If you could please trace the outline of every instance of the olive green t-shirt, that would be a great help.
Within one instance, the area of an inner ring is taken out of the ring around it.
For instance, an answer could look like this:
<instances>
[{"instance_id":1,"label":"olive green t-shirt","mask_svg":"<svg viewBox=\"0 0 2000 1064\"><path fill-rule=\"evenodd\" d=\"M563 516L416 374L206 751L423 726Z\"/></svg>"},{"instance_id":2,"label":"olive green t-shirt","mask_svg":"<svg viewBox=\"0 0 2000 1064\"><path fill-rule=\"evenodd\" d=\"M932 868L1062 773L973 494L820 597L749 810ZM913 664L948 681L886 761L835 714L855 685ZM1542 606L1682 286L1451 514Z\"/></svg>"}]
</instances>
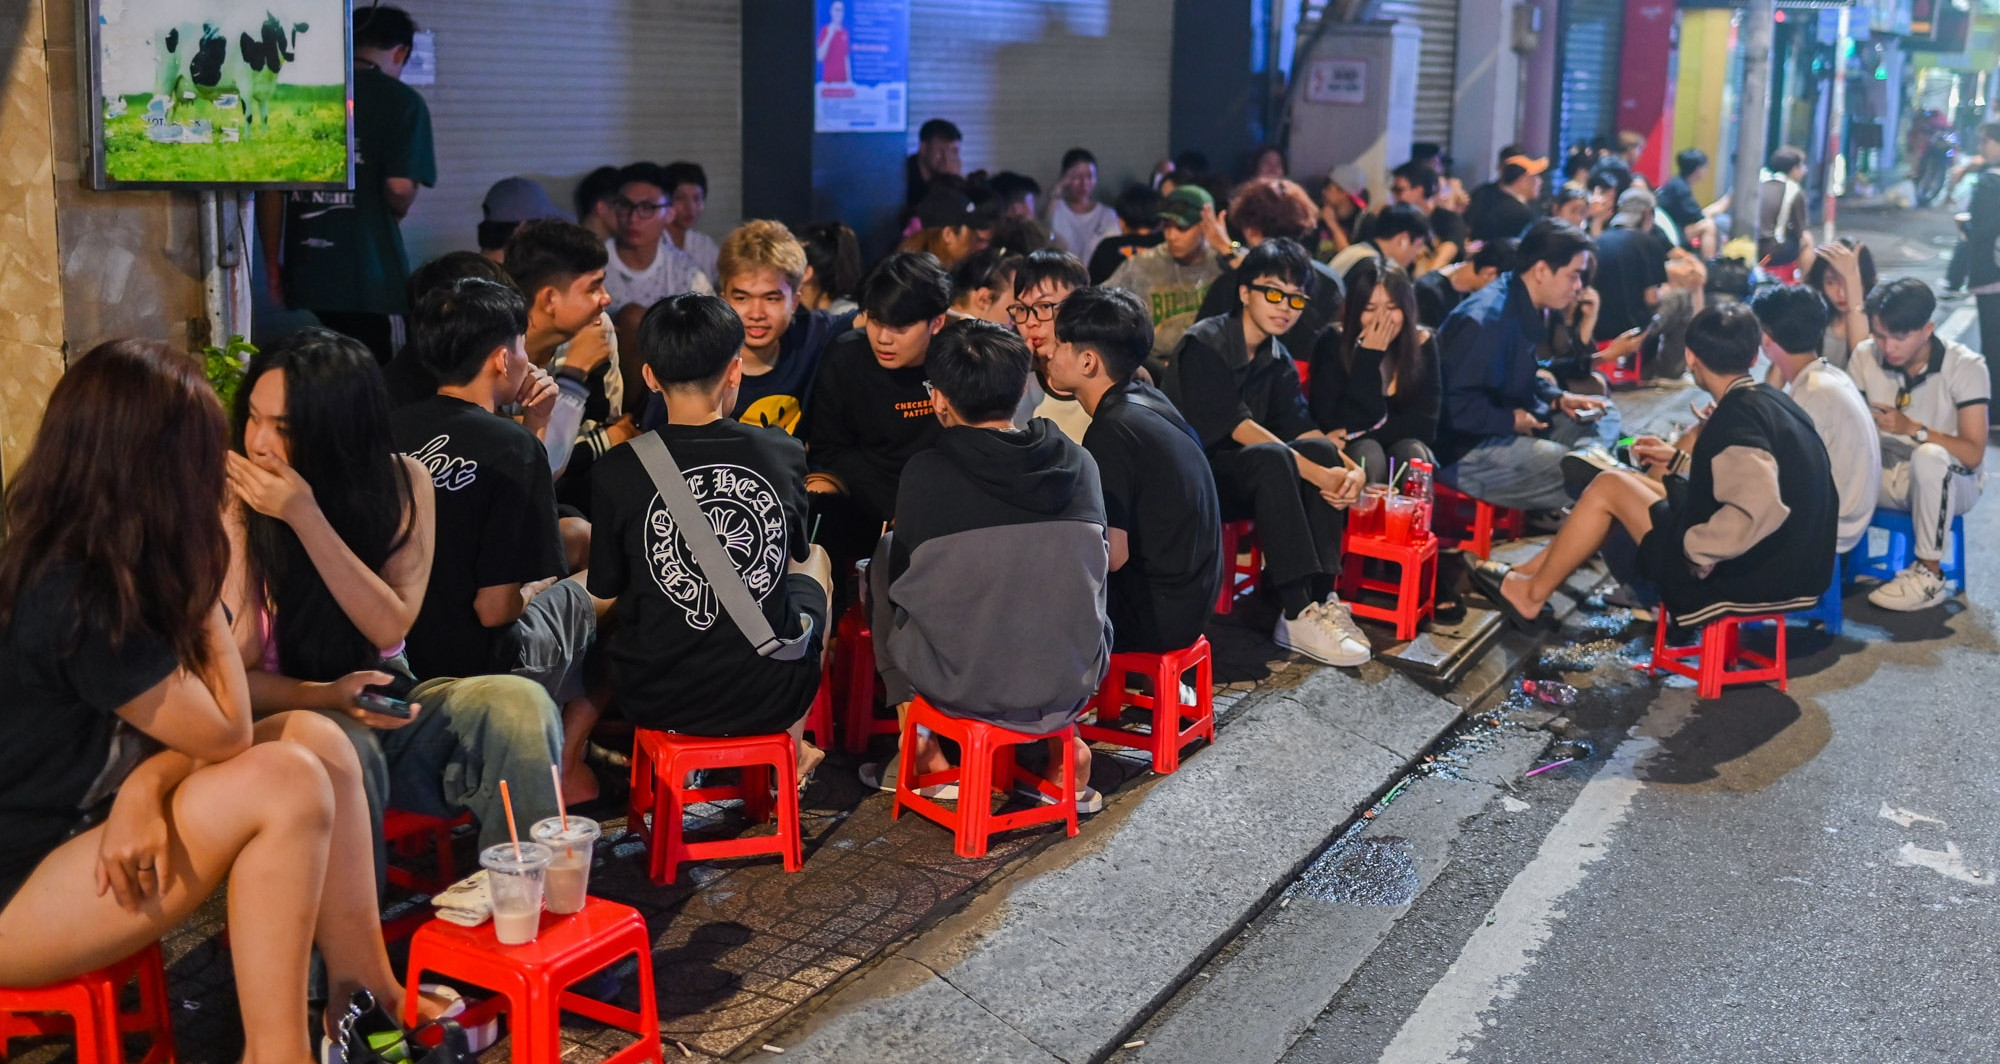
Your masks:
<instances>
[{"instance_id":1,"label":"olive green t-shirt","mask_svg":"<svg viewBox=\"0 0 2000 1064\"><path fill-rule=\"evenodd\" d=\"M403 314L408 310L405 291L408 267L399 226L383 195L385 180L404 177L426 187L435 185L436 171L430 118L425 100L413 89L371 65L356 64L353 83L354 145L354 190L293 192L286 199L283 277L288 300L294 308L355 313Z\"/></svg>"}]
</instances>

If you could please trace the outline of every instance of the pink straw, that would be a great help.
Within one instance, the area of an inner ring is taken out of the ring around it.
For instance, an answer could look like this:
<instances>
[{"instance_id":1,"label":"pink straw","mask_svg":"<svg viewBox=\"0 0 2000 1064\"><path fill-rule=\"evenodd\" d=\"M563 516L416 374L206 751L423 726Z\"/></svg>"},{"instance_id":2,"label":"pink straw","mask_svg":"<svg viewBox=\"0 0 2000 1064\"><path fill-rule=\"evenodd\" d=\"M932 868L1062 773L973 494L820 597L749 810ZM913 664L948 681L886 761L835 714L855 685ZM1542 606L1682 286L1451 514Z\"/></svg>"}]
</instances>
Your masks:
<instances>
[{"instance_id":1,"label":"pink straw","mask_svg":"<svg viewBox=\"0 0 2000 1064\"><path fill-rule=\"evenodd\" d=\"M555 764L551 764L551 771L555 786L555 794L563 831L568 832L566 809L562 796L562 780L560 768Z\"/></svg>"},{"instance_id":2,"label":"pink straw","mask_svg":"<svg viewBox=\"0 0 2000 1064\"><path fill-rule=\"evenodd\" d=\"M1533 776L1573 762L1576 758L1565 758L1540 767L1539 767L1524 774L1524 778Z\"/></svg>"},{"instance_id":3,"label":"pink straw","mask_svg":"<svg viewBox=\"0 0 2000 1064\"><path fill-rule=\"evenodd\" d=\"M511 804L511 799L507 781L501 780L500 789L514 851L517 861L523 859L520 846L514 813Z\"/></svg>"}]
</instances>

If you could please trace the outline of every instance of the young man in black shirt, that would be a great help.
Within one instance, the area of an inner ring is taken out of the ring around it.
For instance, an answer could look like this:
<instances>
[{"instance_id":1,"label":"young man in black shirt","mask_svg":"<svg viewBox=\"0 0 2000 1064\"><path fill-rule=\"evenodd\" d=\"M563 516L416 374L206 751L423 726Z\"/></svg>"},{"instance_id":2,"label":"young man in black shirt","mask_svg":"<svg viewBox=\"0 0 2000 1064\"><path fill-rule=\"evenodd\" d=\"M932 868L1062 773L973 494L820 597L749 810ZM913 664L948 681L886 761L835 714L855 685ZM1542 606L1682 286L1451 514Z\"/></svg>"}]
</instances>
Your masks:
<instances>
[{"instance_id":1,"label":"young man in black shirt","mask_svg":"<svg viewBox=\"0 0 2000 1064\"><path fill-rule=\"evenodd\" d=\"M1162 243L1160 211L1162 196L1148 185L1134 184L1127 187L1113 203L1124 232L1120 235L1100 241L1087 264L1091 284L1103 284L1125 262L1139 252Z\"/></svg>"},{"instance_id":2,"label":"young man in black shirt","mask_svg":"<svg viewBox=\"0 0 2000 1064\"><path fill-rule=\"evenodd\" d=\"M735 403L725 414L750 425L768 425L796 434L823 356L833 340L851 330L854 313L839 314L801 307L797 295L807 269L805 249L783 224L771 221L749 221L727 235L718 254L718 290L738 315L744 328L742 380Z\"/></svg>"},{"instance_id":3,"label":"young man in black shirt","mask_svg":"<svg viewBox=\"0 0 2000 1064\"><path fill-rule=\"evenodd\" d=\"M841 572L871 551L884 523L895 513L898 480L909 457L933 444L939 430L926 385L925 359L936 332L945 326L951 302L950 278L934 258L922 253L897 253L884 260L864 279L859 302L868 319L866 328L842 335L826 352L808 404L804 432L813 471L806 480L820 534L814 540L827 546Z\"/></svg>"},{"instance_id":4,"label":"young man in black shirt","mask_svg":"<svg viewBox=\"0 0 2000 1064\"><path fill-rule=\"evenodd\" d=\"M638 330L647 385L664 398L667 422L656 430L708 522L693 534L721 537L731 561L778 638L798 644L763 658L726 610L633 446L608 453L594 477L593 544L589 581L593 595L615 601L619 626L605 648L611 691L625 717L639 726L702 736L758 735L786 731L802 743L801 724L820 683L820 647L827 628L832 569L825 551L808 543L805 447L780 429L730 420L742 381L744 328L736 312L719 297L691 293L669 297L649 309ZM582 771L578 759L593 719L566 716L565 773ZM800 769L809 772L823 754L802 744Z\"/></svg>"},{"instance_id":5,"label":"young man in black shirt","mask_svg":"<svg viewBox=\"0 0 2000 1064\"><path fill-rule=\"evenodd\" d=\"M1481 290L1514 268L1516 242L1510 238L1486 243L1466 261L1449 265L1418 277L1414 283L1419 323L1436 332L1450 312L1468 296Z\"/></svg>"},{"instance_id":6,"label":"young man in black shirt","mask_svg":"<svg viewBox=\"0 0 2000 1064\"><path fill-rule=\"evenodd\" d=\"M596 609L583 586L568 575L546 451L536 432L545 427L557 400L557 386L526 355L527 307L516 289L471 277L428 295L418 309L416 343L441 384L433 397L391 412L395 446L430 470L436 490L436 553L422 607L406 641L409 662L420 679L513 673L536 680L559 705L583 696L582 661L595 635ZM518 403L523 411L521 422L500 414L500 408Z\"/></svg>"},{"instance_id":7,"label":"young man in black shirt","mask_svg":"<svg viewBox=\"0 0 2000 1064\"><path fill-rule=\"evenodd\" d=\"M1170 362L1179 406L1206 450L1225 518L1254 518L1265 559L1265 578L1276 588L1282 609L1273 638L1281 646L1330 665L1356 666L1371 657L1369 645L1332 589L1341 560L1342 511L1359 496L1365 477L1313 422L1301 389L1295 364L1280 336L1293 326L1307 304L1313 262L1297 242L1281 238L1260 244L1238 265L1240 311L1198 322L1184 335Z\"/></svg>"},{"instance_id":8,"label":"young man in black shirt","mask_svg":"<svg viewBox=\"0 0 2000 1064\"><path fill-rule=\"evenodd\" d=\"M1061 306L1055 322L1056 340L1046 370L1050 386L1073 395L1092 419L1081 443L1098 464L1104 496L1111 569L1107 604L1117 652L1167 653L1189 647L1200 637L1215 599L1220 569L1220 517L1214 479L1195 433L1162 393L1133 376L1152 350L1153 332L1147 307L1132 292L1089 286L1071 293Z\"/></svg>"}]
</instances>

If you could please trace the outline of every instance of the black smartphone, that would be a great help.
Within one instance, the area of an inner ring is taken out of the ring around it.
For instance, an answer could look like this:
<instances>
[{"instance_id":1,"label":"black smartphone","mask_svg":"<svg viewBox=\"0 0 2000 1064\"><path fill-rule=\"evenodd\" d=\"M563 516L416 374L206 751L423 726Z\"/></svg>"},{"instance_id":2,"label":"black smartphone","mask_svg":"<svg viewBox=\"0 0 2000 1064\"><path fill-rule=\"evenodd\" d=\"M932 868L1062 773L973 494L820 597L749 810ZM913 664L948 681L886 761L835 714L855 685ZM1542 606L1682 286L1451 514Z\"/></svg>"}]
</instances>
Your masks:
<instances>
[{"instance_id":1,"label":"black smartphone","mask_svg":"<svg viewBox=\"0 0 2000 1064\"><path fill-rule=\"evenodd\" d=\"M399 719L408 720L413 716L414 711L410 702L387 695L371 688L364 688L363 692L356 698L356 705L361 709L368 712Z\"/></svg>"}]
</instances>

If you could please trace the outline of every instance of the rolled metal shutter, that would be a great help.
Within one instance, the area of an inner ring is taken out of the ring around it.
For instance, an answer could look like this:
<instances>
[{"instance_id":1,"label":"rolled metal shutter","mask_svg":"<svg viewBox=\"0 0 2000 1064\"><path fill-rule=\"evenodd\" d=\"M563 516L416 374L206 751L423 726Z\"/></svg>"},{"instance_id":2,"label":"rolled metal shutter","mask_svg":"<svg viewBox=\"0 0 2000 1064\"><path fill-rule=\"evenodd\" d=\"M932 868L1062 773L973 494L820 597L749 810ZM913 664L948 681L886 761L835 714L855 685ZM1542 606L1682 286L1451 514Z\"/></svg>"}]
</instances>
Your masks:
<instances>
[{"instance_id":1,"label":"rolled metal shutter","mask_svg":"<svg viewBox=\"0 0 2000 1064\"><path fill-rule=\"evenodd\" d=\"M1384 0L1374 11L1372 18L1393 19L1420 26L1422 32L1412 140L1440 144L1449 152L1456 83L1458 0Z\"/></svg>"},{"instance_id":2,"label":"rolled metal shutter","mask_svg":"<svg viewBox=\"0 0 2000 1064\"><path fill-rule=\"evenodd\" d=\"M1123 0L1115 4L1051 4L1044 0L912 0L908 144L915 151L919 126L933 116L952 120L963 133L962 155L966 172L1012 170L1029 174L1051 189L1064 151L1086 146L1100 161L1099 199L1109 203L1127 180L1141 180L1167 151L1174 0Z\"/></svg>"},{"instance_id":3,"label":"rolled metal shutter","mask_svg":"<svg viewBox=\"0 0 2000 1064\"><path fill-rule=\"evenodd\" d=\"M437 83L418 87L430 106L438 165L438 186L422 193L402 228L412 265L448 250L472 248L484 193L494 181L517 174L536 178L566 211L575 182L596 166L683 159L701 163L709 179L708 207L698 228L719 240L739 221L741 180L741 5L736 0L426 0L409 6L421 27L437 33Z\"/></svg>"},{"instance_id":4,"label":"rolled metal shutter","mask_svg":"<svg viewBox=\"0 0 2000 1064\"><path fill-rule=\"evenodd\" d=\"M1558 143L1553 147L1558 158L1579 142L1599 135L1615 133L1624 0L1565 0L1562 6L1560 91L1557 117Z\"/></svg>"}]
</instances>

